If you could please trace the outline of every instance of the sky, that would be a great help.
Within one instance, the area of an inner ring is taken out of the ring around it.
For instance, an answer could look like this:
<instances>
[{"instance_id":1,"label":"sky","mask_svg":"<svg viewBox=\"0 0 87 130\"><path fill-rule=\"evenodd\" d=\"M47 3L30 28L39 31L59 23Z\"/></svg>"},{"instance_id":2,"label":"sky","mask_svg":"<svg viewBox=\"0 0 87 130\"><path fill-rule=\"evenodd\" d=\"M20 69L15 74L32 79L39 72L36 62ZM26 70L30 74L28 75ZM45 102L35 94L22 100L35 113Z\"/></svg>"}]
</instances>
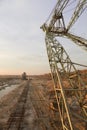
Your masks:
<instances>
[{"instance_id":1,"label":"sky","mask_svg":"<svg viewBox=\"0 0 87 130\"><path fill-rule=\"evenodd\" d=\"M55 5L57 1L58 0L0 0L0 74L9 74L7 75L14 74L22 74L20 73L25 72L28 74L40 74L49 73L50 69L46 50L45 41L45 34L40 28L41 25L45 22ZM82 49L68 40L60 38L60 43L63 45L73 62L76 62L81 63L87 65L87 51L82 50ZM74 34L77 34L86 38L87 38L87 25L86 27L87 19L87 11L85 11L76 23L71 30ZM66 17L65 16L66 25L68 22L69 17L70 19L70 15L69 10L67 14L67 8L65 13Z\"/></svg>"}]
</instances>

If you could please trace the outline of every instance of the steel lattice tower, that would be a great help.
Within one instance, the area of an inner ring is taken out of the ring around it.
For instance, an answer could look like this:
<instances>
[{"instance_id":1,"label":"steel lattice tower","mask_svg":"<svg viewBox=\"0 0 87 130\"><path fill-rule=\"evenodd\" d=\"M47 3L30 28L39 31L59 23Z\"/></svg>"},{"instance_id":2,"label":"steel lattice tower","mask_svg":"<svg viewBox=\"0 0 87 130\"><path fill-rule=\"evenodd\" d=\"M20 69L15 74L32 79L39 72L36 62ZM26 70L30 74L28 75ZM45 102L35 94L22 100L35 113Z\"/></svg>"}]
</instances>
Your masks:
<instances>
[{"instance_id":1,"label":"steel lattice tower","mask_svg":"<svg viewBox=\"0 0 87 130\"><path fill-rule=\"evenodd\" d=\"M58 1L52 13L50 20L41 27L46 33L46 39L45 37L47 51L49 62L51 70L52 79L54 84L55 98L58 108L58 110L60 117L62 128L64 130L75 130L75 128L73 122L74 118L79 118L77 119L81 120L86 123L86 128L87 126L87 87L82 80L78 70L77 71L73 63L70 59L69 56L63 47L58 41L55 37L66 37L70 39L75 43L79 45L85 47L83 48L87 49L87 40L78 36L72 35L74 34L69 33L69 31L72 26L76 21L78 18L86 8L87 6L87 0L79 0L77 4L76 8L67 27L65 27L64 16L63 18L63 13L62 13L64 9L70 1L71 0L58 0ZM74 105L76 105L78 109L78 111L75 110ZM65 79L67 83L67 85L65 85Z\"/></svg>"}]
</instances>

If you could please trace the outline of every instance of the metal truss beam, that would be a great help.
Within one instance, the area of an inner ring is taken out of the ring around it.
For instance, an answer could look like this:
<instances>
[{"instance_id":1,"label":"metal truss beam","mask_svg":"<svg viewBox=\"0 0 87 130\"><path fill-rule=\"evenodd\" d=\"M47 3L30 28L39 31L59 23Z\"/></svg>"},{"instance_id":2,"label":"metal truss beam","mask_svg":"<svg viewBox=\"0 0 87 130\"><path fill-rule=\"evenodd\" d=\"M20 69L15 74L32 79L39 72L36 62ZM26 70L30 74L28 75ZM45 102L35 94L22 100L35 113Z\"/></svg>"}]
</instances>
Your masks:
<instances>
[{"instance_id":1,"label":"metal truss beam","mask_svg":"<svg viewBox=\"0 0 87 130\"><path fill-rule=\"evenodd\" d=\"M69 23L67 27L67 31L70 30L70 29L72 26L80 16L87 7L87 0L79 0L79 1L75 10L73 14Z\"/></svg>"},{"instance_id":2,"label":"metal truss beam","mask_svg":"<svg viewBox=\"0 0 87 130\"><path fill-rule=\"evenodd\" d=\"M74 66L70 59L68 55L61 44L52 36L51 33L46 35L46 44L48 57L51 70L52 77L54 84L54 89L56 98L56 102L58 106L58 110L60 115L61 122L63 130L75 130L74 126L72 122L73 118L73 114L74 116L77 115L77 118L79 114L79 118L83 120L87 123L87 100L86 102L87 87L83 82L79 74L79 73ZM75 111L73 105L73 100L75 101L78 109L78 112ZM64 79L67 83L65 88L65 84ZM71 102L69 101L71 98Z\"/></svg>"},{"instance_id":3,"label":"metal truss beam","mask_svg":"<svg viewBox=\"0 0 87 130\"><path fill-rule=\"evenodd\" d=\"M73 42L80 46L84 48L83 49L87 50L87 40L83 38L76 36L70 33L69 32L69 31L72 26L77 20L83 12L87 7L87 0L79 0L75 10L67 27L65 27L65 23L64 19L63 14L62 15L64 9L66 6L70 1L71 0L58 0L58 1L55 7L52 15L50 19L49 18L49 23L42 24L44 25L41 27L45 32L50 32L56 35L57 36L65 37L65 36L73 41L75 41Z\"/></svg>"},{"instance_id":4,"label":"metal truss beam","mask_svg":"<svg viewBox=\"0 0 87 130\"><path fill-rule=\"evenodd\" d=\"M56 21L62 17L62 15L61 17L62 12L70 0L59 0L57 3L53 13L53 15L50 21L49 26L50 29L55 25Z\"/></svg>"},{"instance_id":5,"label":"metal truss beam","mask_svg":"<svg viewBox=\"0 0 87 130\"><path fill-rule=\"evenodd\" d=\"M84 48L86 51L87 49L87 39L85 39L81 37L74 35L70 33L66 33L65 35L75 43L80 46Z\"/></svg>"},{"instance_id":6,"label":"metal truss beam","mask_svg":"<svg viewBox=\"0 0 87 130\"><path fill-rule=\"evenodd\" d=\"M50 19L49 17L49 21L48 19L45 24L43 24L41 28L44 30L42 31L47 31L45 32L50 31L56 30L55 29L56 25L58 28L59 29L61 29L62 28L64 32L65 26L65 25L63 17L62 12L70 0L58 0L58 1L52 13ZM61 31L62 30L60 30L60 31Z\"/></svg>"}]
</instances>

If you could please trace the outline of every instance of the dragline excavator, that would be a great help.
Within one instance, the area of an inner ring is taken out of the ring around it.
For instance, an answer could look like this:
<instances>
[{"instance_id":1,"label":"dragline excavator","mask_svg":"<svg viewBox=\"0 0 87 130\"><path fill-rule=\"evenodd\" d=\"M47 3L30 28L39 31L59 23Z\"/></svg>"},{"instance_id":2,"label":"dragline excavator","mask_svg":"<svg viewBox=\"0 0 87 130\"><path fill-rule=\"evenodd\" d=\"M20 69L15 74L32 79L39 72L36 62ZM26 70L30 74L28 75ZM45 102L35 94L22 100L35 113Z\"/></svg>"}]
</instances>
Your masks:
<instances>
[{"instance_id":1,"label":"dragline excavator","mask_svg":"<svg viewBox=\"0 0 87 130\"><path fill-rule=\"evenodd\" d=\"M57 3L50 16L47 20L41 27L45 33L46 35L45 39L47 51L52 78L54 85L55 97L55 101L57 105L58 111L60 116L61 128L63 130L75 130L80 129L75 125L78 120L81 124L81 121L84 125L85 130L87 130L87 85L83 82L78 70L77 71L73 63L70 59L69 56L62 45L59 42L56 38L57 37L63 37L67 38L71 40L78 45L82 47L86 50L87 50L87 40L71 33L70 32L71 27L72 27L77 20L86 9L87 5L87 0L58 0ZM66 27L65 23L63 10L64 11L71 3L76 3L76 5L75 10L74 10L69 23ZM64 79L67 83L65 88L65 84ZM59 127L55 128L58 129L58 128Z\"/></svg>"}]
</instances>

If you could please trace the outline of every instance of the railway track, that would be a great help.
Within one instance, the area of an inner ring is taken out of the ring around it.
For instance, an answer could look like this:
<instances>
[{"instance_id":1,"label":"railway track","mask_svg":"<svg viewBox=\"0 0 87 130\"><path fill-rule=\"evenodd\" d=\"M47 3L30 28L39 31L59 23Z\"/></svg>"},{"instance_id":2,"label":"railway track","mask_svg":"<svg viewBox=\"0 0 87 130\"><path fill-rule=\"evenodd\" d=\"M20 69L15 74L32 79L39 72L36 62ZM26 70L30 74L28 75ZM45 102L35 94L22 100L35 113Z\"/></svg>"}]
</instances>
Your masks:
<instances>
[{"instance_id":1,"label":"railway track","mask_svg":"<svg viewBox=\"0 0 87 130\"><path fill-rule=\"evenodd\" d=\"M5 127L5 130L21 130L22 128L21 124L22 124L24 116L25 110L25 106L27 99L28 92L29 88L29 81L26 82L26 83L23 91L15 107L9 118Z\"/></svg>"}]
</instances>

